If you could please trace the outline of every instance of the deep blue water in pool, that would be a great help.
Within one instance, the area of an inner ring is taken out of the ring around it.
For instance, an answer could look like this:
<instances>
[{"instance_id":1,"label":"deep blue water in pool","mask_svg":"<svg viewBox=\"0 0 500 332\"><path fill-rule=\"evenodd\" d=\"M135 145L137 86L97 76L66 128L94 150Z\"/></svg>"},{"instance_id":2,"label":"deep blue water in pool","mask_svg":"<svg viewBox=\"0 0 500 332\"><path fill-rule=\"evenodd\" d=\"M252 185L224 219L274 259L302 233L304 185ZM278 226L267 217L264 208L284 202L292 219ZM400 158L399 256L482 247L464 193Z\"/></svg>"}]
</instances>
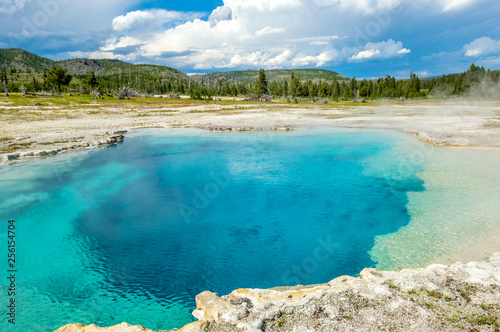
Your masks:
<instances>
[{"instance_id":1,"label":"deep blue water in pool","mask_svg":"<svg viewBox=\"0 0 500 332\"><path fill-rule=\"evenodd\" d=\"M2 252L6 252L7 220L16 219L17 253L17 327L7 324L5 314L0 323L0 331L49 331L71 322L108 326L124 322L143 325L151 329L170 329L191 322L195 295L205 290L226 294L235 289L245 287L265 288L288 285L322 283L344 274L357 275L362 268L374 266L369 254L375 236L394 232L408 223L407 192L423 190L423 184L416 175L421 166L408 160L405 151L410 151L413 143L406 136L384 131L311 130L282 133L209 133L191 129L157 130L150 129L131 133L124 143L106 149L79 152L22 163L0 169L0 209ZM2 309L7 305L8 298L4 291L0 296ZM2 290L7 282L2 277Z\"/></svg>"}]
</instances>

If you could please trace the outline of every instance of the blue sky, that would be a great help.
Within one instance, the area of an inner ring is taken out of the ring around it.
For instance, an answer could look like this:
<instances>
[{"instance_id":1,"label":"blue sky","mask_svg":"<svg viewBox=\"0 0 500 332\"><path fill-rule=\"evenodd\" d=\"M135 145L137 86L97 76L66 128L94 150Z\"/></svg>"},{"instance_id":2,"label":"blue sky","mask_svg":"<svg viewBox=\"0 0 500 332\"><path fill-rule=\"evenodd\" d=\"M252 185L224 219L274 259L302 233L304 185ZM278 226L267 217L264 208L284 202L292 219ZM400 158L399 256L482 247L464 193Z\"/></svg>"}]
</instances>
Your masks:
<instances>
[{"instance_id":1,"label":"blue sky","mask_svg":"<svg viewBox=\"0 0 500 332\"><path fill-rule=\"evenodd\" d=\"M406 78L412 70L423 77L464 71L473 62L491 69L500 69L500 0L237 0L187 1L88 0L84 2L75 0L0 0L0 47L19 47L40 55L55 59L79 57L120 59L131 63L151 63L171 66L189 73L264 68L321 68L330 69L350 77L369 78L389 75Z\"/></svg>"}]
</instances>

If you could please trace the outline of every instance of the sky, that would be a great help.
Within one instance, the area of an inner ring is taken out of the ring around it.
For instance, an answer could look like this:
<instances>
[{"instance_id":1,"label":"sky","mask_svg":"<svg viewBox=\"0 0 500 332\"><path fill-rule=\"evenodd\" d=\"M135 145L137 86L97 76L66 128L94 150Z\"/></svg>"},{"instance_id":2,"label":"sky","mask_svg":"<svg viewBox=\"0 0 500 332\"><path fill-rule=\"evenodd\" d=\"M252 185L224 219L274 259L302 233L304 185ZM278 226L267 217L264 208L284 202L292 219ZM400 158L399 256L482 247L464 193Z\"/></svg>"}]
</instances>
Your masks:
<instances>
[{"instance_id":1,"label":"sky","mask_svg":"<svg viewBox=\"0 0 500 332\"><path fill-rule=\"evenodd\" d=\"M412 71L423 77L462 72L472 63L491 69L500 69L500 0L191 0L177 1L153 0L146 1L130 0L0 0L0 48L22 48L38 55L57 60L79 57L102 59L107 58L118 59L132 63L147 63L165 65L190 73L253 69L322 68L332 70L349 77L372 78L389 75L401 78L408 77Z\"/></svg>"}]
</instances>

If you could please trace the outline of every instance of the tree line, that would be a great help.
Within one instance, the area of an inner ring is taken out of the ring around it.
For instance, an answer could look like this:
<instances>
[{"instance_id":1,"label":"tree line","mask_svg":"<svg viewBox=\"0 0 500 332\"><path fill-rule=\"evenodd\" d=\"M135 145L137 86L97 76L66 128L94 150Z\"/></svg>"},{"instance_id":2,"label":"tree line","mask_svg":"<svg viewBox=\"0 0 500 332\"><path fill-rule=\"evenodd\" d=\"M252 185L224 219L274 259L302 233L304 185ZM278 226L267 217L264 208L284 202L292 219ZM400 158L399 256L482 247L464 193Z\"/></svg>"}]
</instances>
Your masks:
<instances>
[{"instance_id":1,"label":"tree line","mask_svg":"<svg viewBox=\"0 0 500 332\"><path fill-rule=\"evenodd\" d=\"M268 82L264 68L259 71L258 79L253 83L246 83L231 81L223 82L220 78L216 80L195 79L160 75L152 71L131 71L97 76L93 71L86 75L69 75L66 69L57 66L40 75L12 71L8 72L0 68L0 84L12 92L19 92L22 84L29 91L35 92L42 91L77 91L83 93L97 91L103 94L117 94L124 87L146 94L188 95L195 99L207 99L216 96L245 96L252 94L260 96L267 95L273 98L346 100L361 99L369 100L383 98L399 98L442 97L457 96L498 97L498 88L500 81L500 71L490 71L472 64L468 70L458 75L451 75L433 78L420 79L415 73L411 73L408 79L398 79L388 76L374 80L359 80L355 78L344 80L321 80L317 81L303 80L292 72L289 78Z\"/></svg>"}]
</instances>

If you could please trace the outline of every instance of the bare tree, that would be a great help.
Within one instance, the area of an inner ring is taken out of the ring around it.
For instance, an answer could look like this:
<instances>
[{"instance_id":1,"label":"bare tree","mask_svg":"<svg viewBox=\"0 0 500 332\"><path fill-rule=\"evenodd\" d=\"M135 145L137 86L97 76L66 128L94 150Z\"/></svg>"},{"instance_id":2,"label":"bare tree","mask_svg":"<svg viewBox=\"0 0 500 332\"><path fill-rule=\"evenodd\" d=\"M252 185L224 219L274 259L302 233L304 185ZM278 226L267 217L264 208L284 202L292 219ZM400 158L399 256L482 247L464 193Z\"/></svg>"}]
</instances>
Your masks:
<instances>
[{"instance_id":1,"label":"bare tree","mask_svg":"<svg viewBox=\"0 0 500 332\"><path fill-rule=\"evenodd\" d=\"M132 94L132 91L126 87L123 87L120 91L119 95L118 96L119 99L131 99L129 98L133 96Z\"/></svg>"},{"instance_id":2,"label":"bare tree","mask_svg":"<svg viewBox=\"0 0 500 332\"><path fill-rule=\"evenodd\" d=\"M93 93L93 99L95 100L99 98L100 99L104 99L100 92L94 90Z\"/></svg>"},{"instance_id":3,"label":"bare tree","mask_svg":"<svg viewBox=\"0 0 500 332\"><path fill-rule=\"evenodd\" d=\"M5 94L5 97L9 97L8 88L7 84L3 83L3 90Z\"/></svg>"},{"instance_id":4,"label":"bare tree","mask_svg":"<svg viewBox=\"0 0 500 332\"><path fill-rule=\"evenodd\" d=\"M135 90L130 89L127 87L123 87L120 91L118 95L118 98L121 99L130 99L130 97L142 97L141 93Z\"/></svg>"},{"instance_id":5,"label":"bare tree","mask_svg":"<svg viewBox=\"0 0 500 332\"><path fill-rule=\"evenodd\" d=\"M26 97L27 93L27 89L24 85L24 83L20 88L22 93L22 97Z\"/></svg>"}]
</instances>

